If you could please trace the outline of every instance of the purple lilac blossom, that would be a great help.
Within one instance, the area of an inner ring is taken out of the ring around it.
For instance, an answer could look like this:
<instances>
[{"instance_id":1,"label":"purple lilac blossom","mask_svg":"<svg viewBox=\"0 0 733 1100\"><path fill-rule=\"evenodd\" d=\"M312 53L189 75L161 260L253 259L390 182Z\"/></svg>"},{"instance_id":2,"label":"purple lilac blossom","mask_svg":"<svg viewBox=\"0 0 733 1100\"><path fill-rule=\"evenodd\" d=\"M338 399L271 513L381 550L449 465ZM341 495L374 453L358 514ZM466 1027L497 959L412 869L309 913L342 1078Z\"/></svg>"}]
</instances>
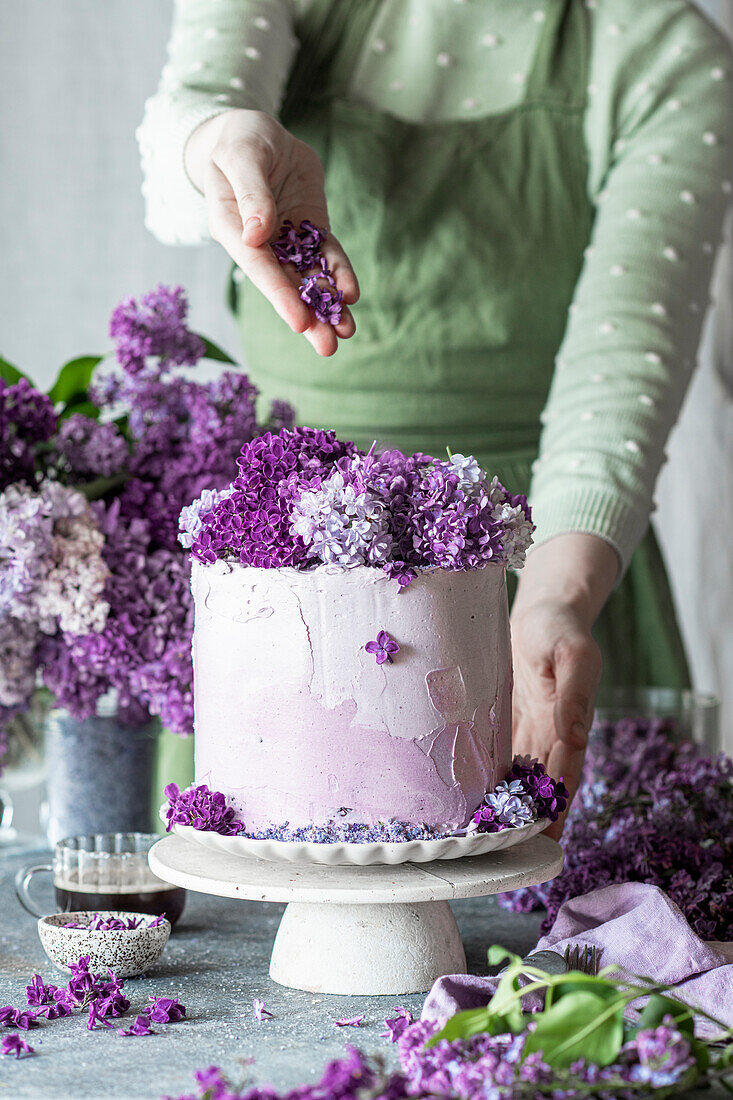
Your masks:
<instances>
[{"instance_id":1,"label":"purple lilac blossom","mask_svg":"<svg viewBox=\"0 0 733 1100\"><path fill-rule=\"evenodd\" d=\"M337 1027L359 1027L366 1017L363 1014L348 1018L342 1018L334 1021L334 1025Z\"/></svg>"},{"instance_id":2,"label":"purple lilac blossom","mask_svg":"<svg viewBox=\"0 0 733 1100\"><path fill-rule=\"evenodd\" d=\"M22 378L12 386L0 378L0 490L4 490L10 485L18 482L35 483L38 445L48 441L56 429L56 419L53 406L48 396L35 389L26 378Z\"/></svg>"},{"instance_id":3,"label":"purple lilac blossom","mask_svg":"<svg viewBox=\"0 0 733 1100\"><path fill-rule=\"evenodd\" d=\"M196 829L214 832L224 835L236 835L244 829L243 823L236 819L236 811L227 805L224 793L212 791L205 785L193 786L181 791L175 783L171 783L164 790L169 803L165 812L167 832L176 824L190 826Z\"/></svg>"},{"instance_id":4,"label":"purple lilac blossom","mask_svg":"<svg viewBox=\"0 0 733 1100\"><path fill-rule=\"evenodd\" d=\"M273 1018L274 1014L264 1007L264 1003L261 999L255 998L253 1001L253 1016L256 1021L263 1022L265 1018Z\"/></svg>"},{"instance_id":5,"label":"purple lilac blossom","mask_svg":"<svg viewBox=\"0 0 733 1100\"><path fill-rule=\"evenodd\" d=\"M340 444L332 433L314 433L310 428L264 436L245 446L239 459L240 474L231 487L233 492L208 512L195 508L196 534L192 543L192 556L207 564L222 558L267 568L288 565L303 569L321 562L346 566L379 565L404 588L413 580L419 568L477 569L490 562L520 569L533 529L526 498L509 494L496 478L489 482L472 457L456 456L446 463L422 454L407 456L398 451L364 454L349 444ZM319 436L324 446L319 451L315 438Z\"/></svg>"},{"instance_id":6,"label":"purple lilac blossom","mask_svg":"<svg viewBox=\"0 0 733 1100\"><path fill-rule=\"evenodd\" d=\"M532 758L516 756L506 781L501 781L492 792L487 792L483 802L473 814L467 833L497 832L510 827L518 827L543 818L554 821L565 808L568 793L561 779L555 780L548 776L542 764Z\"/></svg>"},{"instance_id":7,"label":"purple lilac blossom","mask_svg":"<svg viewBox=\"0 0 733 1100\"><path fill-rule=\"evenodd\" d=\"M186 1017L186 1007L176 998L151 996L148 1000L152 1003L143 1010L143 1015L147 1016L152 1022L161 1023L167 1023L178 1022Z\"/></svg>"},{"instance_id":8,"label":"purple lilac blossom","mask_svg":"<svg viewBox=\"0 0 733 1100\"><path fill-rule=\"evenodd\" d=\"M399 653L400 648L397 642L384 630L379 630L376 640L371 640L366 643L364 647L367 653L375 655L377 665L381 665L386 662L393 663L393 654Z\"/></svg>"},{"instance_id":9,"label":"purple lilac blossom","mask_svg":"<svg viewBox=\"0 0 733 1100\"><path fill-rule=\"evenodd\" d=\"M18 1058L25 1054L33 1054L34 1050L19 1034L15 1033L0 1038L0 1055L10 1055Z\"/></svg>"},{"instance_id":10,"label":"purple lilac blossom","mask_svg":"<svg viewBox=\"0 0 733 1100\"><path fill-rule=\"evenodd\" d=\"M54 446L67 466L70 474L84 479L92 477L109 477L122 472L127 468L130 456L128 444L116 424L111 422L103 423L78 413L62 421L54 441Z\"/></svg>"},{"instance_id":11,"label":"purple lilac blossom","mask_svg":"<svg viewBox=\"0 0 733 1100\"><path fill-rule=\"evenodd\" d=\"M148 1018L143 1015L137 1015L132 1023L127 1029L123 1028L117 1028L118 1035L126 1037L135 1036L147 1036L155 1033L151 1027Z\"/></svg>"},{"instance_id":12,"label":"purple lilac blossom","mask_svg":"<svg viewBox=\"0 0 733 1100\"><path fill-rule=\"evenodd\" d=\"M156 358L159 362L159 370L163 371L174 365L194 365L205 353L204 341L187 328L186 321L188 305L183 287L159 286L142 296L139 303L132 297L124 299L113 311L110 322L110 335L115 344L117 360L128 374L135 375L144 369L149 358Z\"/></svg>"},{"instance_id":13,"label":"purple lilac blossom","mask_svg":"<svg viewBox=\"0 0 733 1100\"><path fill-rule=\"evenodd\" d=\"M385 1018L384 1023L387 1029L385 1032L380 1033L380 1037L388 1038L391 1043L395 1043L400 1037L408 1026L415 1022L411 1011L400 1006L395 1006L392 1011L397 1014L392 1018Z\"/></svg>"},{"instance_id":14,"label":"purple lilac blossom","mask_svg":"<svg viewBox=\"0 0 733 1100\"><path fill-rule=\"evenodd\" d=\"M570 808L561 841L565 856L565 868L553 882L498 896L501 906L518 911L547 908L542 930L549 931L564 901L610 884L640 880L660 887L682 911L695 932L705 940L733 940L733 762L724 755L712 756L690 742L674 743L674 724L662 719L628 719L596 728L586 759L582 784Z\"/></svg>"},{"instance_id":15,"label":"purple lilac blossom","mask_svg":"<svg viewBox=\"0 0 733 1100\"><path fill-rule=\"evenodd\" d=\"M344 296L343 291L333 289L329 286L322 286L318 279L329 278L328 274L307 276L300 286L299 291L301 299L313 309L317 320L322 323L335 326L340 323L342 316ZM332 278L328 281L333 283Z\"/></svg>"},{"instance_id":16,"label":"purple lilac blossom","mask_svg":"<svg viewBox=\"0 0 733 1100\"><path fill-rule=\"evenodd\" d=\"M0 1008L0 1026L7 1027L16 1027L26 1031L33 1027L37 1026L35 1015L26 1011L20 1010L9 1005Z\"/></svg>"},{"instance_id":17,"label":"purple lilac blossom","mask_svg":"<svg viewBox=\"0 0 733 1100\"><path fill-rule=\"evenodd\" d=\"M286 219L280 229L278 238L273 242L271 246L279 262L284 265L292 262L297 271L305 271L318 266L320 257L320 247L327 236L327 230L318 227L306 219L302 220L297 231L290 219Z\"/></svg>"}]
</instances>

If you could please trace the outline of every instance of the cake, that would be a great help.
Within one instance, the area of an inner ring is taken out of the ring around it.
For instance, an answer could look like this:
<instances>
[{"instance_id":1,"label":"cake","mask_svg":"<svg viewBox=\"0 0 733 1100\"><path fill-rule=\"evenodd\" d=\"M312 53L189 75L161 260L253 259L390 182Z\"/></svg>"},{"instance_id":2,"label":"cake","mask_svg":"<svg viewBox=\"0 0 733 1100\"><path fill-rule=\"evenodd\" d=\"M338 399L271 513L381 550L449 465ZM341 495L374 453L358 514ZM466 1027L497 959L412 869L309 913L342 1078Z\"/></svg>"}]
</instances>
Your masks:
<instances>
[{"instance_id":1,"label":"cake","mask_svg":"<svg viewBox=\"0 0 733 1100\"><path fill-rule=\"evenodd\" d=\"M194 672L196 781L222 792L252 832L286 820L292 828L335 821L374 824L395 818L451 831L464 826L487 790L504 778L511 762L511 656L504 567L490 564L476 571L435 570L418 575L404 593L380 570L364 566L333 571L326 565L311 571L254 568L220 561L213 564L194 563L192 583L195 603ZM393 660L379 664L364 647L383 628L400 647Z\"/></svg>"},{"instance_id":2,"label":"cake","mask_svg":"<svg viewBox=\"0 0 733 1100\"><path fill-rule=\"evenodd\" d=\"M208 492L182 515L182 540L193 552L194 640L195 782L222 793L251 836L281 830L365 828L371 836L389 822L442 834L464 829L486 793L507 775L511 762L511 654L505 566L521 564L532 529L526 502L487 478L472 458L365 454L329 434L297 429L252 441L243 448L239 476L225 492Z\"/></svg>"}]
</instances>

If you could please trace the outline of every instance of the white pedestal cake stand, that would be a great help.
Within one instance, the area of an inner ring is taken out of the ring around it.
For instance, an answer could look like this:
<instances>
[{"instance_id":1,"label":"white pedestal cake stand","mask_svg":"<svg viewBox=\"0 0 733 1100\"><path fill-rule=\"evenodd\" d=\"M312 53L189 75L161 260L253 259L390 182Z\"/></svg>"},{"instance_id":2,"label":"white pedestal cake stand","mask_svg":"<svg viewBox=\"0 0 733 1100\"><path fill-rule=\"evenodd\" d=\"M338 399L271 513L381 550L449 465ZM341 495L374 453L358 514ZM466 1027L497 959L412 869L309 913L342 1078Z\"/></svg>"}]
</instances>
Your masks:
<instances>
[{"instance_id":1,"label":"white pedestal cake stand","mask_svg":"<svg viewBox=\"0 0 733 1100\"><path fill-rule=\"evenodd\" d=\"M448 900L482 896L548 881L561 871L564 857L558 844L542 834L512 848L471 858L384 866L301 866L217 853L173 835L158 841L148 854L152 871L164 880L187 889L225 897L287 904L272 950L270 977L280 984L312 992L357 995L397 995L427 991L438 976L466 972L465 950Z\"/></svg>"}]
</instances>

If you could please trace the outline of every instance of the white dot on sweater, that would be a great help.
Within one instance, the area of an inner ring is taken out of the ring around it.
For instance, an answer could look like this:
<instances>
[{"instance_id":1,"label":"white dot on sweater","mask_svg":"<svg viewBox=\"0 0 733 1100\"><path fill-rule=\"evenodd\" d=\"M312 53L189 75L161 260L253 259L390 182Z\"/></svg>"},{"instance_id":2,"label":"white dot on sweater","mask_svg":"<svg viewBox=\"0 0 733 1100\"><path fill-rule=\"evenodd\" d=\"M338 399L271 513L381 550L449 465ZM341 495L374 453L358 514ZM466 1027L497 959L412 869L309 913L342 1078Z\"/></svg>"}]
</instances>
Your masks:
<instances>
[{"instance_id":1,"label":"white dot on sweater","mask_svg":"<svg viewBox=\"0 0 733 1100\"><path fill-rule=\"evenodd\" d=\"M584 250L583 254L585 258L590 258L594 255L596 250L593 245L588 245Z\"/></svg>"},{"instance_id":2,"label":"white dot on sweater","mask_svg":"<svg viewBox=\"0 0 733 1100\"><path fill-rule=\"evenodd\" d=\"M655 403L654 399L650 396L646 394L640 394L638 398L639 403L647 407L654 407Z\"/></svg>"},{"instance_id":3,"label":"white dot on sweater","mask_svg":"<svg viewBox=\"0 0 733 1100\"><path fill-rule=\"evenodd\" d=\"M232 88L239 90L244 89L245 85L244 81L239 77L234 77L230 79L229 84Z\"/></svg>"},{"instance_id":4,"label":"white dot on sweater","mask_svg":"<svg viewBox=\"0 0 733 1100\"><path fill-rule=\"evenodd\" d=\"M468 110L475 110L478 106L478 100L472 97L468 97L462 101L462 105L463 109Z\"/></svg>"},{"instance_id":5,"label":"white dot on sweater","mask_svg":"<svg viewBox=\"0 0 733 1100\"><path fill-rule=\"evenodd\" d=\"M446 52L440 52L436 57L436 64L442 68L449 68L453 63L453 59L452 55Z\"/></svg>"},{"instance_id":6,"label":"white dot on sweater","mask_svg":"<svg viewBox=\"0 0 733 1100\"><path fill-rule=\"evenodd\" d=\"M545 22L546 18L546 11L539 9L533 13L533 18L535 22L541 23Z\"/></svg>"},{"instance_id":7,"label":"white dot on sweater","mask_svg":"<svg viewBox=\"0 0 733 1100\"><path fill-rule=\"evenodd\" d=\"M643 218L643 213L640 209L636 208L631 208L627 210L627 218L630 220L637 221Z\"/></svg>"},{"instance_id":8,"label":"white dot on sweater","mask_svg":"<svg viewBox=\"0 0 733 1100\"><path fill-rule=\"evenodd\" d=\"M257 60L261 59L261 51L257 47L251 46L246 46L244 52L246 54L244 55L253 60Z\"/></svg>"},{"instance_id":9,"label":"white dot on sweater","mask_svg":"<svg viewBox=\"0 0 733 1100\"><path fill-rule=\"evenodd\" d=\"M270 20L263 16L257 16L253 21L255 26L259 29L263 31L267 31L271 29L271 25Z\"/></svg>"},{"instance_id":10,"label":"white dot on sweater","mask_svg":"<svg viewBox=\"0 0 733 1100\"><path fill-rule=\"evenodd\" d=\"M592 420L595 416L594 412L590 410L585 410L587 411L582 412L580 416L580 421L586 422Z\"/></svg>"},{"instance_id":11,"label":"white dot on sweater","mask_svg":"<svg viewBox=\"0 0 733 1100\"><path fill-rule=\"evenodd\" d=\"M677 58L681 56L685 52L685 48L682 44L677 44L670 48L670 56Z\"/></svg>"},{"instance_id":12,"label":"white dot on sweater","mask_svg":"<svg viewBox=\"0 0 733 1100\"><path fill-rule=\"evenodd\" d=\"M215 101L225 103L231 102L231 97L227 94L223 93L215 96Z\"/></svg>"},{"instance_id":13,"label":"white dot on sweater","mask_svg":"<svg viewBox=\"0 0 733 1100\"><path fill-rule=\"evenodd\" d=\"M694 205L696 202L696 196L693 191L688 190L684 190L680 192L679 198L682 202L688 205Z\"/></svg>"},{"instance_id":14,"label":"white dot on sweater","mask_svg":"<svg viewBox=\"0 0 733 1100\"><path fill-rule=\"evenodd\" d=\"M596 383L601 383L605 381L607 376L603 373L596 373L591 376L591 382Z\"/></svg>"},{"instance_id":15,"label":"white dot on sweater","mask_svg":"<svg viewBox=\"0 0 733 1100\"><path fill-rule=\"evenodd\" d=\"M610 335L617 331L618 326L613 322L609 321L605 321L600 324L599 329L599 333L603 335Z\"/></svg>"},{"instance_id":16,"label":"white dot on sweater","mask_svg":"<svg viewBox=\"0 0 733 1100\"><path fill-rule=\"evenodd\" d=\"M703 253L710 255L715 251L715 247L713 243L714 242L706 241L702 243L702 249Z\"/></svg>"},{"instance_id":17,"label":"white dot on sweater","mask_svg":"<svg viewBox=\"0 0 733 1100\"><path fill-rule=\"evenodd\" d=\"M615 277L620 277L628 273L628 269L625 265L621 264L613 264L610 269L610 274Z\"/></svg>"},{"instance_id":18,"label":"white dot on sweater","mask_svg":"<svg viewBox=\"0 0 733 1100\"><path fill-rule=\"evenodd\" d=\"M391 91L400 91L404 89L404 81L397 79L391 82L389 86Z\"/></svg>"},{"instance_id":19,"label":"white dot on sweater","mask_svg":"<svg viewBox=\"0 0 733 1100\"><path fill-rule=\"evenodd\" d=\"M623 32L624 28L621 24L613 23L607 28L607 32L610 36L615 37L619 36Z\"/></svg>"},{"instance_id":20,"label":"white dot on sweater","mask_svg":"<svg viewBox=\"0 0 733 1100\"><path fill-rule=\"evenodd\" d=\"M598 84L592 83L588 85L587 91L589 95L593 95L597 93L598 89Z\"/></svg>"},{"instance_id":21,"label":"white dot on sweater","mask_svg":"<svg viewBox=\"0 0 733 1100\"><path fill-rule=\"evenodd\" d=\"M522 72L517 72L512 75L512 80L515 84L522 85L526 82L526 74Z\"/></svg>"},{"instance_id":22,"label":"white dot on sweater","mask_svg":"<svg viewBox=\"0 0 733 1100\"><path fill-rule=\"evenodd\" d=\"M633 440L627 440L625 443L625 448L630 452L635 454L639 454L641 452L641 448L637 442Z\"/></svg>"},{"instance_id":23,"label":"white dot on sweater","mask_svg":"<svg viewBox=\"0 0 733 1100\"><path fill-rule=\"evenodd\" d=\"M651 309L654 314L661 317L667 316L667 309L664 304L659 302L652 303Z\"/></svg>"},{"instance_id":24,"label":"white dot on sweater","mask_svg":"<svg viewBox=\"0 0 733 1100\"><path fill-rule=\"evenodd\" d=\"M652 90L653 86L651 82L646 80L639 82L636 86L636 91L640 94L647 94Z\"/></svg>"},{"instance_id":25,"label":"white dot on sweater","mask_svg":"<svg viewBox=\"0 0 733 1100\"><path fill-rule=\"evenodd\" d=\"M534 475L540 467L542 463L542 459L536 458L531 464L531 470Z\"/></svg>"},{"instance_id":26,"label":"white dot on sweater","mask_svg":"<svg viewBox=\"0 0 733 1100\"><path fill-rule=\"evenodd\" d=\"M667 110L675 112L680 110L682 106L682 101L677 98L673 98L668 101L667 106Z\"/></svg>"},{"instance_id":27,"label":"white dot on sweater","mask_svg":"<svg viewBox=\"0 0 733 1100\"><path fill-rule=\"evenodd\" d=\"M598 0L585 0L585 5L587 9L592 10L596 10L598 6Z\"/></svg>"},{"instance_id":28,"label":"white dot on sweater","mask_svg":"<svg viewBox=\"0 0 733 1100\"><path fill-rule=\"evenodd\" d=\"M572 458L568 463L568 469L573 470L578 469L581 465L581 459L577 458Z\"/></svg>"},{"instance_id":29,"label":"white dot on sweater","mask_svg":"<svg viewBox=\"0 0 733 1100\"><path fill-rule=\"evenodd\" d=\"M652 364L657 365L662 364L662 357L656 352L650 351L646 352L644 357L646 361Z\"/></svg>"},{"instance_id":30,"label":"white dot on sweater","mask_svg":"<svg viewBox=\"0 0 733 1100\"><path fill-rule=\"evenodd\" d=\"M665 162L665 158L660 154L656 153L651 153L647 158L647 163L652 166L659 166Z\"/></svg>"},{"instance_id":31,"label":"white dot on sweater","mask_svg":"<svg viewBox=\"0 0 733 1100\"><path fill-rule=\"evenodd\" d=\"M196 61L191 64L190 69L191 72L200 72L204 67L204 63L201 61Z\"/></svg>"},{"instance_id":32,"label":"white dot on sweater","mask_svg":"<svg viewBox=\"0 0 733 1100\"><path fill-rule=\"evenodd\" d=\"M689 311L696 314L700 312L700 303L692 299L688 304Z\"/></svg>"},{"instance_id":33,"label":"white dot on sweater","mask_svg":"<svg viewBox=\"0 0 733 1100\"><path fill-rule=\"evenodd\" d=\"M729 194L733 193L733 183L730 179L726 179L722 181L721 188L724 194Z\"/></svg>"},{"instance_id":34,"label":"white dot on sweater","mask_svg":"<svg viewBox=\"0 0 733 1100\"><path fill-rule=\"evenodd\" d=\"M379 54L384 54L387 49L387 44L384 38L378 37L372 40L372 47L373 51Z\"/></svg>"},{"instance_id":35,"label":"white dot on sweater","mask_svg":"<svg viewBox=\"0 0 733 1100\"><path fill-rule=\"evenodd\" d=\"M618 139L613 146L613 151L616 153L620 153L625 149L627 145L627 141L624 139Z\"/></svg>"},{"instance_id":36,"label":"white dot on sweater","mask_svg":"<svg viewBox=\"0 0 733 1100\"><path fill-rule=\"evenodd\" d=\"M665 258L672 262L677 262L680 258L678 251L672 246L668 246L663 249L663 254Z\"/></svg>"},{"instance_id":37,"label":"white dot on sweater","mask_svg":"<svg viewBox=\"0 0 733 1100\"><path fill-rule=\"evenodd\" d=\"M495 48L500 45L502 40L499 35L492 33L487 33L482 36L481 41L482 45L488 48Z\"/></svg>"},{"instance_id":38,"label":"white dot on sweater","mask_svg":"<svg viewBox=\"0 0 733 1100\"><path fill-rule=\"evenodd\" d=\"M235 267L233 271L232 276L234 282L239 283L243 282L245 277L243 271L239 267Z\"/></svg>"},{"instance_id":39,"label":"white dot on sweater","mask_svg":"<svg viewBox=\"0 0 733 1100\"><path fill-rule=\"evenodd\" d=\"M214 27L206 28L202 37L206 40L211 40L220 36L221 33L219 29Z\"/></svg>"},{"instance_id":40,"label":"white dot on sweater","mask_svg":"<svg viewBox=\"0 0 733 1100\"><path fill-rule=\"evenodd\" d=\"M725 79L727 74L725 69L721 67L717 66L712 68L710 74L712 79L717 81L721 81Z\"/></svg>"},{"instance_id":41,"label":"white dot on sweater","mask_svg":"<svg viewBox=\"0 0 733 1100\"><path fill-rule=\"evenodd\" d=\"M717 135L711 131L706 131L703 135L703 143L709 146L716 146L719 140Z\"/></svg>"}]
</instances>

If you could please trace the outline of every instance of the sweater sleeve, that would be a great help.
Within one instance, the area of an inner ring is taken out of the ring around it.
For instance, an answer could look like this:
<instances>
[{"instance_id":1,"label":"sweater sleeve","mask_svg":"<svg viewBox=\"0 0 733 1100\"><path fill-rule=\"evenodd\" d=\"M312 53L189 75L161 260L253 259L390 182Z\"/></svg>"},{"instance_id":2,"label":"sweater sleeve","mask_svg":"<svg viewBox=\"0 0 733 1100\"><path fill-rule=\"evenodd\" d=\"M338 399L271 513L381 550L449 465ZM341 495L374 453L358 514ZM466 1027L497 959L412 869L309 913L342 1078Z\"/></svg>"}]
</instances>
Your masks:
<instances>
[{"instance_id":1,"label":"sweater sleeve","mask_svg":"<svg viewBox=\"0 0 733 1100\"><path fill-rule=\"evenodd\" d=\"M294 0L176 0L173 25L168 47L169 59L163 70L158 90L145 104L144 116L137 133L141 155L147 228L165 244L194 244L209 238L204 198L186 174L183 155L187 140L199 124L231 108L249 108L277 115L298 43L294 31Z\"/></svg>"},{"instance_id":2,"label":"sweater sleeve","mask_svg":"<svg viewBox=\"0 0 733 1100\"><path fill-rule=\"evenodd\" d=\"M531 492L538 544L562 532L579 531L596 534L615 546L624 569L647 527L667 436L677 417L692 372L708 299L711 274L731 185L733 60L726 40L685 0L621 0L604 6L588 0L594 20L587 132L590 149L590 185L596 208L593 234L576 290L544 414L539 457L534 468Z\"/></svg>"}]
</instances>

